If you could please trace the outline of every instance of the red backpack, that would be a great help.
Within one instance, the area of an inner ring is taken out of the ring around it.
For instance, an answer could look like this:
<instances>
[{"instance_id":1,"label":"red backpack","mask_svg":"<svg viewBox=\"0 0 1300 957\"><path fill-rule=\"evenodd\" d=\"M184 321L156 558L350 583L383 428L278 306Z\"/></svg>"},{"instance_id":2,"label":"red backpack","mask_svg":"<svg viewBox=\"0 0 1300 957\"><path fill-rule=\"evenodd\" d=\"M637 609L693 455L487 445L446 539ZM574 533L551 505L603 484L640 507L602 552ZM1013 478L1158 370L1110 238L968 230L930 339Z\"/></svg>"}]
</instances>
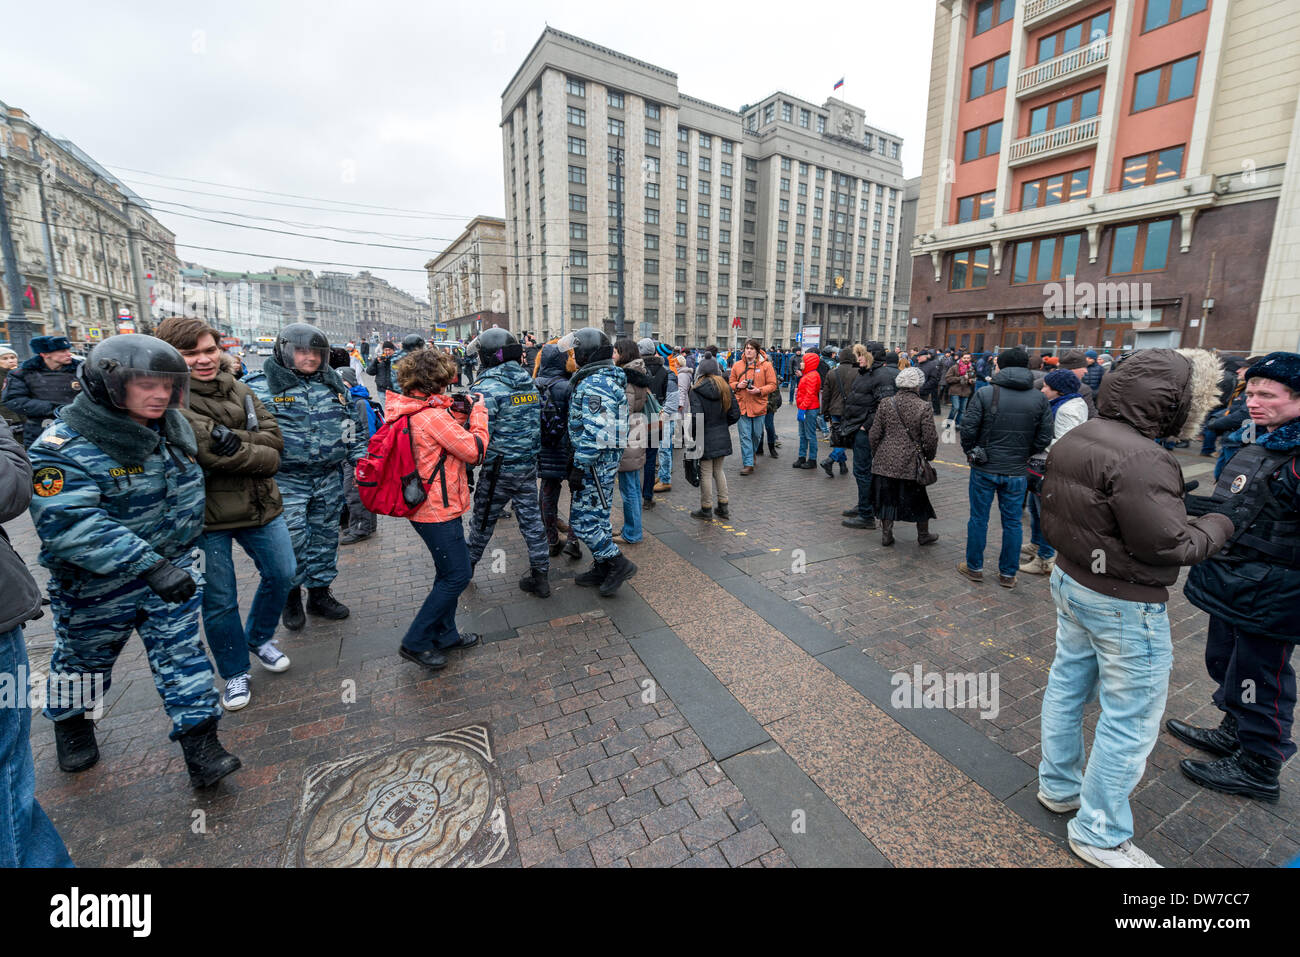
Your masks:
<instances>
[{"instance_id":1,"label":"red backpack","mask_svg":"<svg viewBox=\"0 0 1300 957\"><path fill-rule=\"evenodd\" d=\"M427 481L419 476L413 437L411 433L411 418L415 413L408 413L384 424L370 437L366 455L356 464L355 477L361 502L370 512L404 518L415 512L427 497L428 488L436 477L442 477L445 500L445 467L447 452L443 451Z\"/></svg>"}]
</instances>

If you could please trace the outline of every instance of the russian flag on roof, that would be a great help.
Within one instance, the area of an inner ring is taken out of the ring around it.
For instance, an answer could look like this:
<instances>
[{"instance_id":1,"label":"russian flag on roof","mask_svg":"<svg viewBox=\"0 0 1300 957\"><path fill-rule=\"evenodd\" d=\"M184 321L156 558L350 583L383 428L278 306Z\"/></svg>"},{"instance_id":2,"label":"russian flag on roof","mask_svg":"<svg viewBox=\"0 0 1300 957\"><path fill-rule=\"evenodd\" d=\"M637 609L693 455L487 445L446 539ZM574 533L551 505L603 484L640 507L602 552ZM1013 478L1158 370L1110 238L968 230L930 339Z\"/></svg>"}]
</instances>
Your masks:
<instances>
[{"instance_id":1,"label":"russian flag on roof","mask_svg":"<svg viewBox=\"0 0 1300 957\"><path fill-rule=\"evenodd\" d=\"M839 81L835 83L833 89L836 90L840 89L845 83L843 76Z\"/></svg>"}]
</instances>

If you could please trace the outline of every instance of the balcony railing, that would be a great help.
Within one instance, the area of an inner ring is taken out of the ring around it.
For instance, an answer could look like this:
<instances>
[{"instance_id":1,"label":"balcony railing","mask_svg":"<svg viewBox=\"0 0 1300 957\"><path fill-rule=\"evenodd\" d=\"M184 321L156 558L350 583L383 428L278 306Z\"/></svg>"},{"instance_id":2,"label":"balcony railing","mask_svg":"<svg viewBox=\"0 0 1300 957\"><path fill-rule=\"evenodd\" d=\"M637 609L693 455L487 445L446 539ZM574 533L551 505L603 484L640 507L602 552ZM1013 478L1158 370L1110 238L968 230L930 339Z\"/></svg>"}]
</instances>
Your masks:
<instances>
[{"instance_id":1,"label":"balcony railing","mask_svg":"<svg viewBox=\"0 0 1300 957\"><path fill-rule=\"evenodd\" d=\"M1014 141L1011 146L1009 161L1012 166L1084 148L1097 142L1101 117L1093 117L1065 126L1049 130Z\"/></svg>"},{"instance_id":2,"label":"balcony railing","mask_svg":"<svg viewBox=\"0 0 1300 957\"><path fill-rule=\"evenodd\" d=\"M1066 12L1071 8L1087 4L1092 0L1030 0L1026 3L1022 24L1027 28L1034 27L1059 14Z\"/></svg>"},{"instance_id":3,"label":"balcony railing","mask_svg":"<svg viewBox=\"0 0 1300 957\"><path fill-rule=\"evenodd\" d=\"M1075 79L1095 70L1104 68L1108 60L1112 37L1106 36L1067 53L1022 70L1017 78L1017 95L1039 91L1057 83Z\"/></svg>"}]
</instances>

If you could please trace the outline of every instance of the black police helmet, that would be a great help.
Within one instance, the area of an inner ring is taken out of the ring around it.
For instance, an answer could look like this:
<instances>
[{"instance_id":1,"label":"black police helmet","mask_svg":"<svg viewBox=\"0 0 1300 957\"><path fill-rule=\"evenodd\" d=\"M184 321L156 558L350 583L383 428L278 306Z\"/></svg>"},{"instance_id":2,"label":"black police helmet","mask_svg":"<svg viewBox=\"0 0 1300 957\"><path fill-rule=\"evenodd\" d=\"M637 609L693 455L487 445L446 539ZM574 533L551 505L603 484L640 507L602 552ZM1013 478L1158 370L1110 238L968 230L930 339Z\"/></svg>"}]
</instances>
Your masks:
<instances>
[{"instance_id":1,"label":"black police helmet","mask_svg":"<svg viewBox=\"0 0 1300 957\"><path fill-rule=\"evenodd\" d=\"M330 343L324 332L315 326L305 323L293 323L283 328L277 337L273 351L276 362L287 370L309 374L329 366ZM295 354L298 349L312 350L318 353L320 361L316 369L299 369L295 362Z\"/></svg>"},{"instance_id":2,"label":"black police helmet","mask_svg":"<svg viewBox=\"0 0 1300 957\"><path fill-rule=\"evenodd\" d=\"M602 330L595 328L584 328L573 331L561 339L558 345L562 351L573 350L576 364L580 367L591 362L612 359L613 353L613 346L609 338Z\"/></svg>"},{"instance_id":3,"label":"black police helmet","mask_svg":"<svg viewBox=\"0 0 1300 957\"><path fill-rule=\"evenodd\" d=\"M134 378L165 378L171 380L172 390L168 408L180 408L187 404L190 375L186 361L175 348L163 340L145 334L123 334L110 337L95 346L86 361L79 364L77 378L88 397L98 405L121 410L126 410L126 384Z\"/></svg>"},{"instance_id":4,"label":"black police helmet","mask_svg":"<svg viewBox=\"0 0 1300 957\"><path fill-rule=\"evenodd\" d=\"M425 340L417 334L411 334L404 337L401 344L403 350L408 352L423 349L425 346Z\"/></svg>"},{"instance_id":5,"label":"black police helmet","mask_svg":"<svg viewBox=\"0 0 1300 957\"><path fill-rule=\"evenodd\" d=\"M467 346L467 351L477 351L484 368L492 368L505 362L514 361L519 362L523 355L523 348L514 336L504 329L492 327L483 332Z\"/></svg>"}]
</instances>

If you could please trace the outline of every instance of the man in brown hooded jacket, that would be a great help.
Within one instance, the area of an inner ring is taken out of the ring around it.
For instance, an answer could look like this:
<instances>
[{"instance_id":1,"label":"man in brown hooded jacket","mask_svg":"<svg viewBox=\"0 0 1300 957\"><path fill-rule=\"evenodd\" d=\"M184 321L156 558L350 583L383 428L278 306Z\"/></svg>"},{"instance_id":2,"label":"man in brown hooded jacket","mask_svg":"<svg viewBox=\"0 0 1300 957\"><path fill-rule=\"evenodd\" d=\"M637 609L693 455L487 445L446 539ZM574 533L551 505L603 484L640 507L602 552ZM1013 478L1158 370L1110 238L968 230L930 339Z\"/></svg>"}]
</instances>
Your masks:
<instances>
[{"instance_id":1,"label":"man in brown hooded jacket","mask_svg":"<svg viewBox=\"0 0 1300 957\"><path fill-rule=\"evenodd\" d=\"M1079 810L1068 825L1069 845L1083 860L1100 867L1159 867L1132 843L1133 819L1127 797L1140 780L1159 731L1173 661L1166 602L1182 566L1200 563L1224 546L1234 529L1225 515L1188 516L1184 502L1184 482L1177 460L1155 440L1194 434L1216 397L1220 370L1216 358L1201 350L1148 349L1123 358L1102 381L1097 402L1098 416L1063 435L1049 454L1042 498L1043 533L1058 551L1050 585L1057 610L1056 650L1042 707L1042 747L1038 799L1052 811ZM1102 707L1090 756L1084 768L1083 707L1098 692Z\"/></svg>"}]
</instances>

